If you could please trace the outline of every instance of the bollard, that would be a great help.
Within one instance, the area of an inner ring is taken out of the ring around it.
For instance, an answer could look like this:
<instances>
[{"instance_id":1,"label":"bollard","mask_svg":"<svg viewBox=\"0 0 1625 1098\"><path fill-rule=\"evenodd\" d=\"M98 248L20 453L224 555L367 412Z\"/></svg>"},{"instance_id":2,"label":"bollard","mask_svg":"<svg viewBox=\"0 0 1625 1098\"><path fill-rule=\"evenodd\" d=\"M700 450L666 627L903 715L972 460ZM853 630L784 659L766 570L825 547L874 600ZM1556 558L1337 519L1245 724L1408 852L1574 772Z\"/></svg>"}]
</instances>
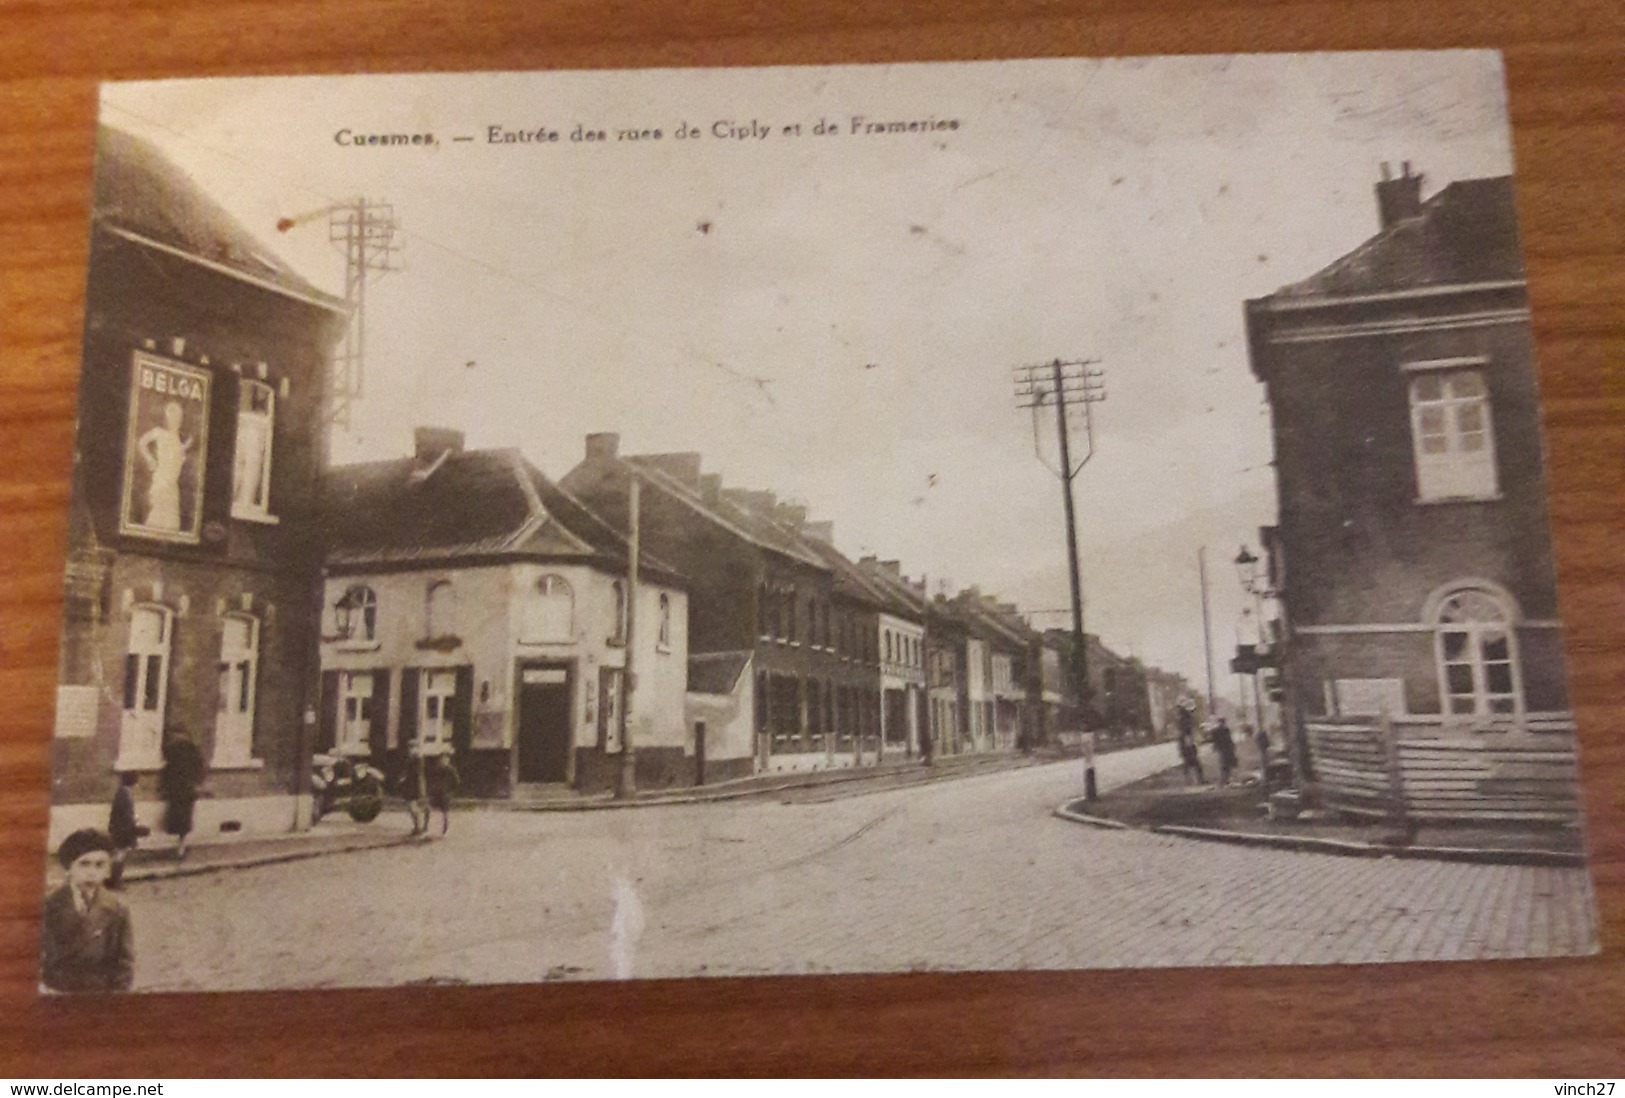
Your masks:
<instances>
[{"instance_id":1,"label":"bollard","mask_svg":"<svg viewBox=\"0 0 1625 1098\"><path fill-rule=\"evenodd\" d=\"M1092 803L1097 797L1097 789L1095 763L1096 733L1091 731L1085 734L1083 743L1085 763L1085 783L1084 800Z\"/></svg>"}]
</instances>

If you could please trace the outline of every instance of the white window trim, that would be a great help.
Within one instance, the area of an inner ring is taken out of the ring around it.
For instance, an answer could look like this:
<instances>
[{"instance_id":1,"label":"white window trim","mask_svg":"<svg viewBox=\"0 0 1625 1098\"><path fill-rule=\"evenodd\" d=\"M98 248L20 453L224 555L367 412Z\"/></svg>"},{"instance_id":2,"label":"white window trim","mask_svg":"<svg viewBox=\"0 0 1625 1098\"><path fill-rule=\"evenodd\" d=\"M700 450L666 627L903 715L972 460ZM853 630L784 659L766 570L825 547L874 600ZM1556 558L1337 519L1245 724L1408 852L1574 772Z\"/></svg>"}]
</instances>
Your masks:
<instances>
[{"instance_id":1,"label":"white window trim","mask_svg":"<svg viewBox=\"0 0 1625 1098\"><path fill-rule=\"evenodd\" d=\"M1402 364L1401 369L1407 375L1406 388L1416 485L1416 504L1423 505L1475 502L1491 502L1501 499L1497 446L1492 403L1485 359L1458 360L1441 359ZM1424 490L1425 467L1439 468L1465 464L1462 451L1455 447L1459 442L1456 417L1457 407L1469 403L1469 398L1448 398L1419 402L1416 395L1416 387L1421 377L1437 373L1447 385L1451 374L1476 374L1484 392L1476 399L1482 411L1484 437L1480 461L1487 472L1488 489L1454 494L1430 494ZM1427 406L1442 409L1449 448L1442 455L1424 453L1420 414Z\"/></svg>"},{"instance_id":2,"label":"white window trim","mask_svg":"<svg viewBox=\"0 0 1625 1098\"><path fill-rule=\"evenodd\" d=\"M122 662L128 675L128 656L140 656L141 679L135 685L137 706L134 710L124 707L122 693L119 744L114 770L156 770L162 767L162 748L170 666L172 657L175 614L169 607L154 603L139 603L131 608L128 621L132 629L137 613L148 612L158 614L162 623L162 642L151 650L133 651L127 638ZM156 655L161 657L156 709L146 711L139 703L144 691L147 658ZM155 712L156 734L143 733L138 726L143 722L131 714ZM123 692L130 690L126 679Z\"/></svg>"},{"instance_id":3,"label":"white window trim","mask_svg":"<svg viewBox=\"0 0 1625 1098\"><path fill-rule=\"evenodd\" d=\"M275 388L266 382L242 377L239 381L239 402L236 434L234 438L232 495L231 514L233 518L265 524L276 524L281 520L271 512L270 498L275 445L275 417L277 394ZM242 437L242 423L245 415L253 417L255 413L245 413L241 407L242 394L256 388L265 390L268 400L268 412L262 417L265 421L264 459L260 477L259 493L264 502L260 504L239 501L237 497L236 468Z\"/></svg>"},{"instance_id":4,"label":"white window trim","mask_svg":"<svg viewBox=\"0 0 1625 1098\"><path fill-rule=\"evenodd\" d=\"M1470 583L1451 588L1436 599L1430 599L1437 683L1439 692L1441 721L1444 725L1477 726L1486 722L1503 725L1522 722L1527 719L1521 657L1518 641L1518 608L1508 595L1491 587ZM1497 713L1486 709L1488 696L1477 634L1482 628L1497 626L1506 634L1512 686L1513 712ZM1470 714L1454 712L1445 656L1444 635L1447 631L1466 632L1473 657L1474 695L1475 711ZM1441 620L1442 607L1455 595L1475 592L1498 604L1504 617L1500 623L1447 623Z\"/></svg>"},{"instance_id":5,"label":"white window trim","mask_svg":"<svg viewBox=\"0 0 1625 1098\"><path fill-rule=\"evenodd\" d=\"M248 623L249 629L247 692L248 698L246 732L241 734L241 744L223 735L221 724L226 711L217 708L211 769L247 769L262 768L264 763L253 755L253 729L257 713L261 644L261 623L258 617L247 613L233 612L221 616L221 647L218 663L229 663L224 646L227 622L234 620ZM232 698L224 698L229 708Z\"/></svg>"},{"instance_id":6,"label":"white window trim","mask_svg":"<svg viewBox=\"0 0 1625 1098\"><path fill-rule=\"evenodd\" d=\"M525 602L520 606L518 643L528 648L557 647L573 644L576 638L577 596L575 586L563 575L556 572L547 572L536 576L525 588ZM544 597L568 599L569 610L563 635L559 637L539 637L532 634L530 617L533 601ZM551 594L543 596L540 590L543 583L550 580L562 587L563 595ZM612 646L625 647L624 618L619 642L613 636L605 642Z\"/></svg>"}]
</instances>

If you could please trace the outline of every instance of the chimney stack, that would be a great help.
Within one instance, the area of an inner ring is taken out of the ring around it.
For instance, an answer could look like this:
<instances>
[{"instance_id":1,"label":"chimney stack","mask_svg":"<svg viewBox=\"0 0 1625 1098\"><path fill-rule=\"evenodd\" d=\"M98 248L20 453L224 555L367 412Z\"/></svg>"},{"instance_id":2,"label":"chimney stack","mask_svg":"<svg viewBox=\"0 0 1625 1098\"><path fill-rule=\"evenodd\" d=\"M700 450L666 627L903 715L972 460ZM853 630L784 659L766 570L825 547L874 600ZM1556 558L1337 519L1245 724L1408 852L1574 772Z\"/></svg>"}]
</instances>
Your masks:
<instances>
[{"instance_id":1,"label":"chimney stack","mask_svg":"<svg viewBox=\"0 0 1625 1098\"><path fill-rule=\"evenodd\" d=\"M886 560L879 563L881 569L890 577L900 579L901 577L900 560Z\"/></svg>"},{"instance_id":2,"label":"chimney stack","mask_svg":"<svg viewBox=\"0 0 1625 1098\"><path fill-rule=\"evenodd\" d=\"M716 504L722 495L722 478L720 474L702 474L700 478L700 493L705 503L710 504Z\"/></svg>"},{"instance_id":3,"label":"chimney stack","mask_svg":"<svg viewBox=\"0 0 1625 1098\"><path fill-rule=\"evenodd\" d=\"M600 432L586 435L585 456L588 461L614 461L618 458L619 435L613 432Z\"/></svg>"},{"instance_id":4,"label":"chimney stack","mask_svg":"<svg viewBox=\"0 0 1625 1098\"><path fill-rule=\"evenodd\" d=\"M807 515L807 509L804 505L791 503L784 503L776 507L771 517L781 523L799 531L805 522Z\"/></svg>"},{"instance_id":5,"label":"chimney stack","mask_svg":"<svg viewBox=\"0 0 1625 1098\"><path fill-rule=\"evenodd\" d=\"M1386 230L1405 220L1419 216L1421 212L1421 190L1424 177L1420 174L1412 174L1410 161L1404 161L1400 178L1392 178L1388 162L1381 163L1381 180L1375 185L1381 230Z\"/></svg>"},{"instance_id":6,"label":"chimney stack","mask_svg":"<svg viewBox=\"0 0 1625 1098\"><path fill-rule=\"evenodd\" d=\"M833 522L827 520L815 522L806 522L802 528L802 533L809 538L825 544L833 544Z\"/></svg>"},{"instance_id":7,"label":"chimney stack","mask_svg":"<svg viewBox=\"0 0 1625 1098\"><path fill-rule=\"evenodd\" d=\"M419 427L414 430L414 457L420 465L430 464L449 454L456 455L463 451L465 439L463 433L454 429L433 427Z\"/></svg>"}]
</instances>

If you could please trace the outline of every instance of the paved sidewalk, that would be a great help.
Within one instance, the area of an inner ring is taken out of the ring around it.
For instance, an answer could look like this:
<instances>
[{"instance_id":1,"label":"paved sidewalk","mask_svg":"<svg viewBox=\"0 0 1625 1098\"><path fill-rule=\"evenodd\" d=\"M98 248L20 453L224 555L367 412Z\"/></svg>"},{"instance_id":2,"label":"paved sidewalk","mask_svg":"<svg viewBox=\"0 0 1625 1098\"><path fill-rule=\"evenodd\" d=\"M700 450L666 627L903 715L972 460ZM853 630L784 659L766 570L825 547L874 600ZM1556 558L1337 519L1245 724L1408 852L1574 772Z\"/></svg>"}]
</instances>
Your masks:
<instances>
[{"instance_id":1,"label":"paved sidewalk","mask_svg":"<svg viewBox=\"0 0 1625 1098\"><path fill-rule=\"evenodd\" d=\"M128 882L184 877L230 869L292 861L339 853L380 848L422 841L411 836L409 817L403 812L388 812L370 824L358 824L342 817L326 819L308 831L277 834L222 835L195 839L183 860L176 857L174 842L166 836L150 838L129 856L123 877ZM66 875L52 856L47 873L47 889L56 886Z\"/></svg>"}]
</instances>

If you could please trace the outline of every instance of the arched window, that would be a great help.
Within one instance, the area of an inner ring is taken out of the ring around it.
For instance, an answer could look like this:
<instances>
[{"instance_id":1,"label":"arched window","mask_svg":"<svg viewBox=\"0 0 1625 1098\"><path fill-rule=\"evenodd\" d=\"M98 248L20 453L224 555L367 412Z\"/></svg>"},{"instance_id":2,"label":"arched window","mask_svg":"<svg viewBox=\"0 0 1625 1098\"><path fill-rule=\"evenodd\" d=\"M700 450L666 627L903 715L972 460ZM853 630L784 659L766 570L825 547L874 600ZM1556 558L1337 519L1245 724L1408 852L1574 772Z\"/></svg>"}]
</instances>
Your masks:
<instances>
[{"instance_id":1,"label":"arched window","mask_svg":"<svg viewBox=\"0 0 1625 1098\"><path fill-rule=\"evenodd\" d=\"M657 647L663 650L669 650L671 643L671 606L669 594L661 593L658 600L658 614Z\"/></svg>"},{"instance_id":2,"label":"arched window","mask_svg":"<svg viewBox=\"0 0 1625 1098\"><path fill-rule=\"evenodd\" d=\"M166 607L141 605L132 608L126 649L118 769L156 768L160 762L172 636L173 615Z\"/></svg>"},{"instance_id":3,"label":"arched window","mask_svg":"<svg viewBox=\"0 0 1625 1098\"><path fill-rule=\"evenodd\" d=\"M610 643L617 644L625 644L627 619L627 593L625 581L618 579L612 582L613 610L614 615Z\"/></svg>"},{"instance_id":4,"label":"arched window","mask_svg":"<svg viewBox=\"0 0 1625 1098\"><path fill-rule=\"evenodd\" d=\"M573 637L574 594L570 585L561 575L545 574L537 579L530 591L524 607L522 641L535 644L556 643L568 643ZM623 625L620 635L624 638L625 588L617 585L618 607Z\"/></svg>"},{"instance_id":5,"label":"arched window","mask_svg":"<svg viewBox=\"0 0 1625 1098\"><path fill-rule=\"evenodd\" d=\"M1513 625L1515 615L1502 597L1483 588L1469 587L1446 594L1439 602L1436 617L1436 649L1443 711L1448 715L1490 716L1519 714L1523 710L1516 641Z\"/></svg>"},{"instance_id":6,"label":"arched window","mask_svg":"<svg viewBox=\"0 0 1625 1098\"><path fill-rule=\"evenodd\" d=\"M886 663L890 663L894 661L893 643L893 635L891 631L887 630L884 634L885 656Z\"/></svg>"},{"instance_id":7,"label":"arched window","mask_svg":"<svg viewBox=\"0 0 1625 1098\"><path fill-rule=\"evenodd\" d=\"M429 640L455 636L457 631L457 598L455 589L449 579L432 582L427 590L426 605L425 635Z\"/></svg>"},{"instance_id":8,"label":"arched window","mask_svg":"<svg viewBox=\"0 0 1625 1098\"><path fill-rule=\"evenodd\" d=\"M218 669L219 683L213 762L216 767L244 766L251 760L260 636L259 621L250 615L231 613L223 617Z\"/></svg>"},{"instance_id":9,"label":"arched window","mask_svg":"<svg viewBox=\"0 0 1625 1098\"><path fill-rule=\"evenodd\" d=\"M338 639L359 642L371 642L376 639L377 621L377 600L375 592L367 585L355 585L348 588L335 604L335 632Z\"/></svg>"}]
</instances>

